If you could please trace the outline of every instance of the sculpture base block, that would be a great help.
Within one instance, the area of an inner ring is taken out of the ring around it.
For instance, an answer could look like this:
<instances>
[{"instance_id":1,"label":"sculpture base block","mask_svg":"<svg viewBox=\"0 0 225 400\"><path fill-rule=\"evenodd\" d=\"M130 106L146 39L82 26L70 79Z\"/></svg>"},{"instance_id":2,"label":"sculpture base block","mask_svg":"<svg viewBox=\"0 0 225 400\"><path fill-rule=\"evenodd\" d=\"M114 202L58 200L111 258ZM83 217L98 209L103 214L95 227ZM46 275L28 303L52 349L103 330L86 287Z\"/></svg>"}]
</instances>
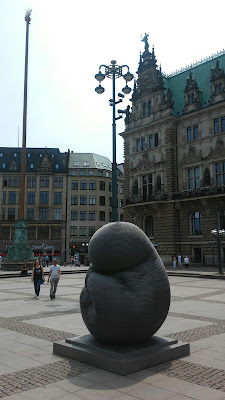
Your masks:
<instances>
[{"instance_id":1,"label":"sculpture base block","mask_svg":"<svg viewBox=\"0 0 225 400\"><path fill-rule=\"evenodd\" d=\"M1 264L1 270L10 271L21 271L23 265L25 264L28 270L31 270L33 267L35 260L36 259L26 261L22 261L10 260L4 259Z\"/></svg>"},{"instance_id":2,"label":"sculpture base block","mask_svg":"<svg viewBox=\"0 0 225 400\"><path fill-rule=\"evenodd\" d=\"M121 375L125 375L169 361L190 354L190 344L167 338L157 336L153 336L149 342L145 344L130 346L104 345L99 342L90 334L77 338L73 338L53 343L53 353L83 362Z\"/></svg>"}]
</instances>

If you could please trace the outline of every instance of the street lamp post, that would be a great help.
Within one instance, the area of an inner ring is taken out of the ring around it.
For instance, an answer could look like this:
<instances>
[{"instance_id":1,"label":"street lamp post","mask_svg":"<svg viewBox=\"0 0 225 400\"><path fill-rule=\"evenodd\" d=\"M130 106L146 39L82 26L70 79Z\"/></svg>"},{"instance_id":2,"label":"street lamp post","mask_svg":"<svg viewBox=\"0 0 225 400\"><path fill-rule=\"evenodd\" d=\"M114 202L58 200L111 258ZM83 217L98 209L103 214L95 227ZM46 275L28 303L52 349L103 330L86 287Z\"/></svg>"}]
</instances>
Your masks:
<instances>
[{"instance_id":1,"label":"street lamp post","mask_svg":"<svg viewBox=\"0 0 225 400\"><path fill-rule=\"evenodd\" d=\"M105 79L105 77L112 79L112 92L113 98L109 100L109 104L113 109L112 117L113 121L112 126L112 143L113 149L112 154L113 158L112 169L112 221L115 222L118 220L117 205L117 174L116 151L116 120L122 118L122 116L116 117L116 105L122 102L123 94L117 94L120 98L116 102L115 95L115 79L118 78L123 77L126 82L126 86L122 90L124 94L128 94L131 92L131 88L127 84L127 83L133 79L133 75L131 74L127 65L123 65L121 66L117 65L115 60L112 60L110 65L107 66L103 64L99 66L99 72L95 76L100 85L94 90L99 94L102 94L105 89L101 86L101 82ZM123 73L125 67L126 69L126 73ZM104 73L102 73L101 69L104 69Z\"/></svg>"},{"instance_id":2,"label":"street lamp post","mask_svg":"<svg viewBox=\"0 0 225 400\"><path fill-rule=\"evenodd\" d=\"M211 229L211 234L216 237L217 248L218 260L218 271L220 274L224 272L222 270L221 253L221 247L220 245L221 239L224 235L225 237L225 230L223 229L213 229L212 231Z\"/></svg>"}]
</instances>

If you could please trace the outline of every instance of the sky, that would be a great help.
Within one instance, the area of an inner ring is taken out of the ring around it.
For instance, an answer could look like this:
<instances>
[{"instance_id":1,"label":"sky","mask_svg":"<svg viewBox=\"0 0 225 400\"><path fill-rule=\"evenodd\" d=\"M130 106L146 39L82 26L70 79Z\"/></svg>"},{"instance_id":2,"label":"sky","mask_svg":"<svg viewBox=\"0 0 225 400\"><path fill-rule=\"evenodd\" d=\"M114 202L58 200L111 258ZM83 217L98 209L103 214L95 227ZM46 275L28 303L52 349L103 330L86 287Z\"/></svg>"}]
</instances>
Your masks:
<instances>
[{"instance_id":1,"label":"sky","mask_svg":"<svg viewBox=\"0 0 225 400\"><path fill-rule=\"evenodd\" d=\"M0 0L0 44L1 52L0 73L1 79L0 102L0 111L1 147L22 147L23 97L26 24L24 18L27 9L32 9L29 33L28 97L27 110L27 147L58 147L62 153L66 151L96 153L107 157L112 161L112 109L109 105L109 101L112 97L112 80L107 78L101 83L106 90L101 96L94 91L98 83L94 77L102 63L110 66L111 60L116 60L119 65L127 64L136 77L140 52L144 52L144 44L141 40L145 33L149 34L150 51L154 44L156 58L164 73L168 74L223 50L225 46L225 40L223 18L225 7L225 0L192 0L186 1L168 0L152 1L154 0L127 1L115 0L110 2L67 0ZM124 122L122 118L117 123L117 163L123 162L123 140L119 134L124 131ZM126 82L121 78L116 80L116 93L120 93ZM131 95L127 95L118 107L124 110L130 102ZM129 84L133 89L133 81Z\"/></svg>"}]
</instances>

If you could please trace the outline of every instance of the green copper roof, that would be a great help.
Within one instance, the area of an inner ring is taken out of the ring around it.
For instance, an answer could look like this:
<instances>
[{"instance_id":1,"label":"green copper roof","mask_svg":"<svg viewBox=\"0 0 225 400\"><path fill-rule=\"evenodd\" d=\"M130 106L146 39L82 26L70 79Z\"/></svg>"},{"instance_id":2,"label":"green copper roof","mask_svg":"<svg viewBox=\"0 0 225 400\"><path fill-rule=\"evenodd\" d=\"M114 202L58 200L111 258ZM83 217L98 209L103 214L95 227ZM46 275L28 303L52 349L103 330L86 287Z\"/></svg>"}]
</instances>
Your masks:
<instances>
[{"instance_id":1,"label":"green copper roof","mask_svg":"<svg viewBox=\"0 0 225 400\"><path fill-rule=\"evenodd\" d=\"M166 89L170 88L173 95L172 99L174 102L174 115L177 116L183 114L184 103L185 97L184 92L186 84L186 81L189 77L190 72L192 72L193 79L197 81L198 87L202 94L201 101L202 99L202 107L208 106L211 94L211 81L210 83L211 75L211 69L215 69L217 60L219 61L219 67L225 70L225 54L224 52L213 59L209 59L198 64L191 66L185 70L174 74L173 76L163 76Z\"/></svg>"}]
</instances>

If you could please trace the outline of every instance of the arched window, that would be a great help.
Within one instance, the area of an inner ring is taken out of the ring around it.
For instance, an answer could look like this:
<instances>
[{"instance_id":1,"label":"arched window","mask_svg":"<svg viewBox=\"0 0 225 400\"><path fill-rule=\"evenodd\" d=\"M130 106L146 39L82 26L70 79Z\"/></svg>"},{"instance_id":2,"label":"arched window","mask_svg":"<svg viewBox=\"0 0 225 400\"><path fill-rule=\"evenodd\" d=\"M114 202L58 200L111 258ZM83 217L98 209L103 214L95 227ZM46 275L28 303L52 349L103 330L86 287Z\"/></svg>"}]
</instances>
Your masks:
<instances>
[{"instance_id":1,"label":"arched window","mask_svg":"<svg viewBox=\"0 0 225 400\"><path fill-rule=\"evenodd\" d=\"M6 164L4 162L2 165L2 168L6 168Z\"/></svg>"},{"instance_id":2,"label":"arched window","mask_svg":"<svg viewBox=\"0 0 225 400\"><path fill-rule=\"evenodd\" d=\"M152 237L153 235L153 219L151 215L147 215L144 220L144 231L146 235Z\"/></svg>"},{"instance_id":3,"label":"arched window","mask_svg":"<svg viewBox=\"0 0 225 400\"><path fill-rule=\"evenodd\" d=\"M209 184L210 186L210 172L209 168L206 168L204 171L204 185L208 186Z\"/></svg>"},{"instance_id":4,"label":"arched window","mask_svg":"<svg viewBox=\"0 0 225 400\"><path fill-rule=\"evenodd\" d=\"M220 229L225 229L225 209L224 209L220 211Z\"/></svg>"},{"instance_id":5,"label":"arched window","mask_svg":"<svg viewBox=\"0 0 225 400\"><path fill-rule=\"evenodd\" d=\"M133 196L137 196L138 194L138 182L139 181L135 180L133 186Z\"/></svg>"},{"instance_id":6,"label":"arched window","mask_svg":"<svg viewBox=\"0 0 225 400\"><path fill-rule=\"evenodd\" d=\"M201 235L202 233L201 215L199 212L198 212L194 212L192 215L191 219L192 225L192 235Z\"/></svg>"}]
</instances>

